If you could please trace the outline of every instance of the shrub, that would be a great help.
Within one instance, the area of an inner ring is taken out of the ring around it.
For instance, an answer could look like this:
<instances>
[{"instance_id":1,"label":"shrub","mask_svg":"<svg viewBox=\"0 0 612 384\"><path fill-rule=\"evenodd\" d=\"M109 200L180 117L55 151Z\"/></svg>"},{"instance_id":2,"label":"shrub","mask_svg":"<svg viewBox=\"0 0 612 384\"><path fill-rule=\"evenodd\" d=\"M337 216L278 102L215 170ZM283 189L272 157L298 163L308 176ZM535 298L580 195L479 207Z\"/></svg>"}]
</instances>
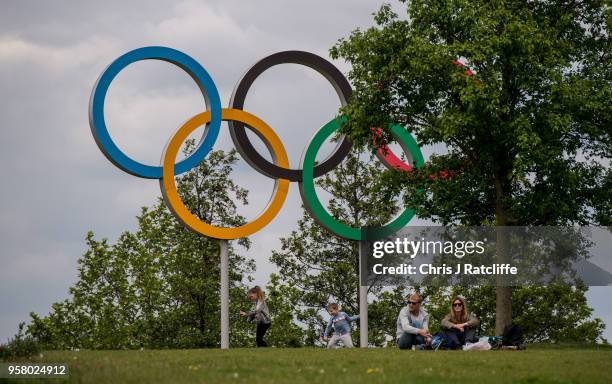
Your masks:
<instances>
[{"instance_id":1,"label":"shrub","mask_svg":"<svg viewBox=\"0 0 612 384\"><path fill-rule=\"evenodd\" d=\"M0 360L10 360L22 357L30 357L35 356L41 353L41 346L35 338L29 335L25 335L24 332L25 323L19 323L19 330L17 334L5 344L0 344Z\"/></svg>"}]
</instances>

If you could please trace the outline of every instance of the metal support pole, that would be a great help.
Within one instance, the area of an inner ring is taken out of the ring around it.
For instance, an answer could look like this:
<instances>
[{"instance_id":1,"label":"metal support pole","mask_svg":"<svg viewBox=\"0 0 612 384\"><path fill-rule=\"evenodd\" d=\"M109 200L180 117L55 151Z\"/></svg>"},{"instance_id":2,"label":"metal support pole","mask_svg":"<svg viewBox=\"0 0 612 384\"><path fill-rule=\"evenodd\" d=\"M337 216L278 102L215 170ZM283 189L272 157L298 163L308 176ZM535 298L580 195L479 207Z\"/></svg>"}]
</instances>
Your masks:
<instances>
[{"instance_id":1,"label":"metal support pole","mask_svg":"<svg viewBox=\"0 0 612 384\"><path fill-rule=\"evenodd\" d=\"M368 304L367 297L368 287L362 284L366 266L362 264L362 241L359 241L359 287L360 285L359 294L359 304L360 326L360 348L368 348Z\"/></svg>"},{"instance_id":2,"label":"metal support pole","mask_svg":"<svg viewBox=\"0 0 612 384\"><path fill-rule=\"evenodd\" d=\"M220 318L221 326L221 349L229 349L229 265L228 244L228 240L219 240L220 250L220 297L221 319Z\"/></svg>"}]
</instances>

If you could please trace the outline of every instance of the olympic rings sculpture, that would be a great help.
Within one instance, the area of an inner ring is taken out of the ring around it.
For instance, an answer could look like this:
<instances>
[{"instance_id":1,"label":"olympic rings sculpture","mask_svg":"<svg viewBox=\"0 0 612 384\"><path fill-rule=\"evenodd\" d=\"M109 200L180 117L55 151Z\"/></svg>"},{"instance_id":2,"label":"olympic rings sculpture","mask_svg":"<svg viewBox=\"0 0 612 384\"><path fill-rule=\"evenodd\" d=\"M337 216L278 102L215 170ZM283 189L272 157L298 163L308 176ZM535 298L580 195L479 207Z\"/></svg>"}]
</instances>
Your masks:
<instances>
[{"instance_id":1,"label":"olympic rings sculpture","mask_svg":"<svg viewBox=\"0 0 612 384\"><path fill-rule=\"evenodd\" d=\"M168 47L152 46L129 51L112 62L103 72L95 84L90 98L89 113L90 128L97 144L104 155L121 170L138 177L160 180L160 187L166 204L177 219L190 229L198 233L212 238L229 240L248 236L258 231L270 223L280 210L286 198L291 181L298 182L304 205L315 220L321 225L338 236L355 240L369 240L389 236L407 224L415 214L411 208L405 208L400 215L384 226L373 228L353 228L338 221L329 214L316 195L314 179L329 172L341 163L351 150L352 144L347 137L341 136L331 155L319 164L315 164L317 152L328 137L338 131L344 122L344 118L334 118L318 130L304 152L301 163L303 169L291 169L284 146L274 130L259 118L243 110L247 93L253 83L265 70L276 65L290 63L307 66L322 74L333 86L343 106L347 104L352 92L350 84L341 72L330 62L312 53L300 51L284 51L265 57L250 68L238 83L231 96L229 108L222 108L219 93L209 73L194 59L182 52ZM178 129L165 148L161 166L146 165L130 158L113 142L105 122L104 105L108 88L119 72L129 65L141 60L162 60L177 66L193 78L204 97L206 111L191 118ZM229 131L237 150L250 165L262 174L275 179L273 195L266 208L251 222L232 228L214 226L204 222L190 212L179 196L174 177L197 166L211 150L219 134L221 121L228 121ZM424 162L422 154L414 138L402 126L394 125L389 129L407 156L408 163L404 163L385 145L380 146L377 155L385 166L402 170L410 170L414 167L421 167ZM181 146L192 131L205 124L207 128L195 151L182 161L175 163ZM272 157L272 163L259 154L247 136L246 126L264 142ZM374 134L380 136L379 128Z\"/></svg>"}]
</instances>

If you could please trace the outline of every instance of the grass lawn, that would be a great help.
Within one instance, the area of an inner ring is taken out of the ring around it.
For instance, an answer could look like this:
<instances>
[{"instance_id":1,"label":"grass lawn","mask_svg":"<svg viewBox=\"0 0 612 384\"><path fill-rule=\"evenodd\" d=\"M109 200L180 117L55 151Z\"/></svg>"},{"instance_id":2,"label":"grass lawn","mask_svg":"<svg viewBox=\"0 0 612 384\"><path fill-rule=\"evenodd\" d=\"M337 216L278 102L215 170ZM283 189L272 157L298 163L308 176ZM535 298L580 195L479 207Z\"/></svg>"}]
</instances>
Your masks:
<instances>
[{"instance_id":1,"label":"grass lawn","mask_svg":"<svg viewBox=\"0 0 612 384\"><path fill-rule=\"evenodd\" d=\"M47 351L36 361L69 363L71 383L228 383L354 383L358 382L381 383L606 383L612 382L612 349L542 348L531 348L524 351L401 351L394 348L384 349L323 350L310 348L294 349L270 349L193 350L97 351ZM62 381L55 379L36 381L57 383ZM26 379L18 379L14 383L26 383Z\"/></svg>"}]
</instances>

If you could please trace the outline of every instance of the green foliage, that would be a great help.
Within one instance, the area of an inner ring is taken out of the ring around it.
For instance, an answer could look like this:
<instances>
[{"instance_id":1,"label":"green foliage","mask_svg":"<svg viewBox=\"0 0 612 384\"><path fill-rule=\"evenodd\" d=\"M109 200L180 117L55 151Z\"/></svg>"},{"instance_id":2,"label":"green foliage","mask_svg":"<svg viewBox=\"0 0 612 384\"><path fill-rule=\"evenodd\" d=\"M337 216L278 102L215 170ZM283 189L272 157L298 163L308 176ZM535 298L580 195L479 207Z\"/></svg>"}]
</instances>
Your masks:
<instances>
[{"instance_id":1,"label":"green foliage","mask_svg":"<svg viewBox=\"0 0 612 384\"><path fill-rule=\"evenodd\" d=\"M545 342L560 343L608 343L602 336L605 326L601 319L592 317L593 309L589 307L585 294L588 288L582 285L572 286L565 284L556 284L548 286L516 286L512 293L513 322L521 327L526 342L531 343ZM408 287L399 286L390 291L383 292L369 308L371 322L374 328L383 332L373 336L381 340L388 339L393 346L395 341L395 322L400 308L405 305L404 297L409 293L420 292L424 298L424 307L430 315L430 330L435 333L441 330L440 325L441 319L450 312L453 297L459 294L465 297L469 312L477 315L481 322L481 335L496 335L495 324L496 297L495 286L456 286L451 287Z\"/></svg>"},{"instance_id":2,"label":"green foliage","mask_svg":"<svg viewBox=\"0 0 612 384\"><path fill-rule=\"evenodd\" d=\"M271 261L279 267L279 276L286 288L292 290L287 299L292 305L298 321L305 326L305 344L314 345L318 343L326 323L324 319L328 316L325 311L326 305L331 302L337 302L346 313L355 314L359 313L358 302L359 251L357 242L336 237L316 223L305 210L298 224L298 230L294 231L287 237L281 239L281 250L272 252ZM317 185L331 197L327 204L328 210L335 218L348 225L355 227L384 224L398 211L398 198L394 196L391 190L381 178L382 166L377 161L362 160L356 155L350 155L338 168L317 180ZM383 322L377 321L377 313L370 313L370 339L379 344L383 342L379 335L387 331L376 327ZM377 297L381 290L380 286L374 285L369 288L369 295Z\"/></svg>"},{"instance_id":3,"label":"green foliage","mask_svg":"<svg viewBox=\"0 0 612 384\"><path fill-rule=\"evenodd\" d=\"M352 32L348 38L342 39L330 50L332 57L345 59L352 67L349 77L355 87L350 103L342 109L349 121L342 129L356 144L375 147L371 127L383 127L385 141L393 140L386 128L391 123L400 123L417 136L418 144L444 147L444 153L432 156L426 166L415 172L390 172L386 180L404 193L406 204L415 208L418 216L446 224L483 225L611 225L612 201L609 194L612 183L612 170L608 164L612 155L612 36L612 9L607 1L545 1L403 0L407 13L400 18L386 3L375 16L376 26ZM511 288L497 287L497 330L510 322ZM452 63L462 57L477 75L467 76L464 69ZM500 245L499 260L504 258L505 248Z\"/></svg>"},{"instance_id":4,"label":"green foliage","mask_svg":"<svg viewBox=\"0 0 612 384\"><path fill-rule=\"evenodd\" d=\"M410 203L419 208L419 217L430 217L446 223L458 222L477 225L494 221L501 225L542 225L598 223L609 226L612 210L608 192L612 176L606 161L612 154L612 103L612 41L610 37L612 10L604 1L574 2L559 1L529 2L509 0L494 2L455 0L433 2L419 0L406 2L407 18L400 18L385 4L375 16L376 26L363 31L357 30L330 50L332 57L346 59L353 67L349 75L355 89L350 104L342 110L350 119L344 130L356 143L374 145L370 127L385 127L392 122L403 124L418 137L419 144L443 144L449 153L434 157L422 172L410 176L395 173L393 178L401 187L411 189L426 188L427 194L406 193ZM451 63L461 57L476 71L476 76L465 76L465 69ZM428 177L446 169L452 177Z\"/></svg>"},{"instance_id":5,"label":"green foliage","mask_svg":"<svg viewBox=\"0 0 612 384\"><path fill-rule=\"evenodd\" d=\"M53 304L50 314L44 318L32 312L28 332L50 348L57 349L77 348L98 349L139 348L185 348L218 346L220 342L219 263L219 246L217 241L189 231L175 219L160 199L154 207L143 208L138 218L138 229L134 232L124 232L113 245L106 240L96 240L93 233L87 233L87 251L79 261L78 280L70 289L70 297L62 302ZM247 191L237 186L229 177L237 157L234 151L226 154L221 151L211 152L198 167L178 179L178 190L187 207L199 218L214 225L233 226L244 223L244 219L237 215L235 201L246 203ZM230 313L237 313L248 305L243 282L255 268L253 261L240 255L230 245ZM232 321L231 344L237 346L251 344L253 328L236 317ZM189 153L194 147L194 141L189 141L184 152ZM248 240L237 241L241 246L248 247Z\"/></svg>"},{"instance_id":6,"label":"green foliage","mask_svg":"<svg viewBox=\"0 0 612 384\"><path fill-rule=\"evenodd\" d=\"M503 1L494 3L473 1L411 1L407 6L407 20L401 19L384 5L375 18L378 25L365 31L356 31L331 49L332 56L346 58L352 65L350 77L356 89L350 103L344 110L351 121L345 131L359 143L373 143L369 127L398 121L415 133L422 144L444 144L450 153L432 158L430 167L422 172L427 175L442 169L456 170L455 177L445 179L413 176L429 193L421 197L419 215L437 218L444 222L480 223L500 217L496 210L502 202L509 224L601 223L606 226L611 218L610 202L604 193L610 188L611 172L598 159L611 157L612 78L610 28L611 10L600 1L566 4L560 1L544 2ZM462 56L478 73L469 78L452 61Z\"/></svg>"},{"instance_id":7,"label":"green foliage","mask_svg":"<svg viewBox=\"0 0 612 384\"><path fill-rule=\"evenodd\" d=\"M317 345L325 324L325 305L330 302L337 302L350 314L358 313L358 251L356 242L335 237L315 223L306 211L298 223L298 230L281 240L281 250L273 252L271 259L279 268L279 277L273 276L273 284L267 288L285 292L283 301L276 300L274 307L285 309L287 322L293 312L297 321L305 326L304 337L305 345ZM511 295L512 320L523 329L526 342L550 341L557 342L599 342L605 325L599 318L592 318L592 310L587 304L585 293L588 288L579 284L575 286L559 284L541 287L515 287ZM406 294L415 290L421 292L426 298L425 306L431 315L430 329L437 332L441 319L449 312L452 296L459 293L465 296L471 310L481 318L483 334L494 335L502 332L496 332L496 287L469 286L441 287L433 286L408 288L403 286L387 289L374 285L369 290L369 342L378 346L394 346L397 315L405 303L404 298ZM357 223L384 223L387 217L392 216L397 208L381 168L377 162L359 160L357 156L352 156L336 170L321 178L318 183L331 197L328 203L328 210L343 222L353 225ZM278 278L282 279L282 285L278 285Z\"/></svg>"},{"instance_id":8,"label":"green foliage","mask_svg":"<svg viewBox=\"0 0 612 384\"><path fill-rule=\"evenodd\" d=\"M402 307L406 305L405 299L406 291L405 287L401 286L397 286L390 290L382 291L374 301L369 304L368 310L370 333L369 331L370 341L375 345L392 347L396 345L396 323L398 315Z\"/></svg>"},{"instance_id":9,"label":"green foliage","mask_svg":"<svg viewBox=\"0 0 612 384\"><path fill-rule=\"evenodd\" d=\"M577 342L595 343L600 342L607 342L601 337L605 326L602 320L598 318L591 318L593 311L588 305L585 294L587 287L583 285L572 286L564 284L555 284L547 286L516 286L512 293L513 322L521 327L526 342L552 342L556 343ZM435 331L439 330L439 321L450 312L452 299L455 295L460 294L465 297L468 310L478 316L481 321L481 333L485 335L495 335L495 287L485 286L456 286L442 289L432 287L425 287L422 291L425 297L425 306L431 317L438 320L432 323L431 329Z\"/></svg>"},{"instance_id":10,"label":"green foliage","mask_svg":"<svg viewBox=\"0 0 612 384\"><path fill-rule=\"evenodd\" d=\"M304 330L298 325L295 318L296 313L294 305L299 299L302 293L299 289L291 286L285 285L281 282L279 276L275 274L270 274L270 282L267 286L266 301L270 309L271 315L273 319L272 325L266 334L266 338L269 344L278 347L299 347L303 346Z\"/></svg>"},{"instance_id":11,"label":"green foliage","mask_svg":"<svg viewBox=\"0 0 612 384\"><path fill-rule=\"evenodd\" d=\"M27 358L37 356L42 352L41 344L34 337L25 334L25 323L19 323L19 329L17 334L5 344L0 344L0 361L9 361L18 358Z\"/></svg>"}]
</instances>

